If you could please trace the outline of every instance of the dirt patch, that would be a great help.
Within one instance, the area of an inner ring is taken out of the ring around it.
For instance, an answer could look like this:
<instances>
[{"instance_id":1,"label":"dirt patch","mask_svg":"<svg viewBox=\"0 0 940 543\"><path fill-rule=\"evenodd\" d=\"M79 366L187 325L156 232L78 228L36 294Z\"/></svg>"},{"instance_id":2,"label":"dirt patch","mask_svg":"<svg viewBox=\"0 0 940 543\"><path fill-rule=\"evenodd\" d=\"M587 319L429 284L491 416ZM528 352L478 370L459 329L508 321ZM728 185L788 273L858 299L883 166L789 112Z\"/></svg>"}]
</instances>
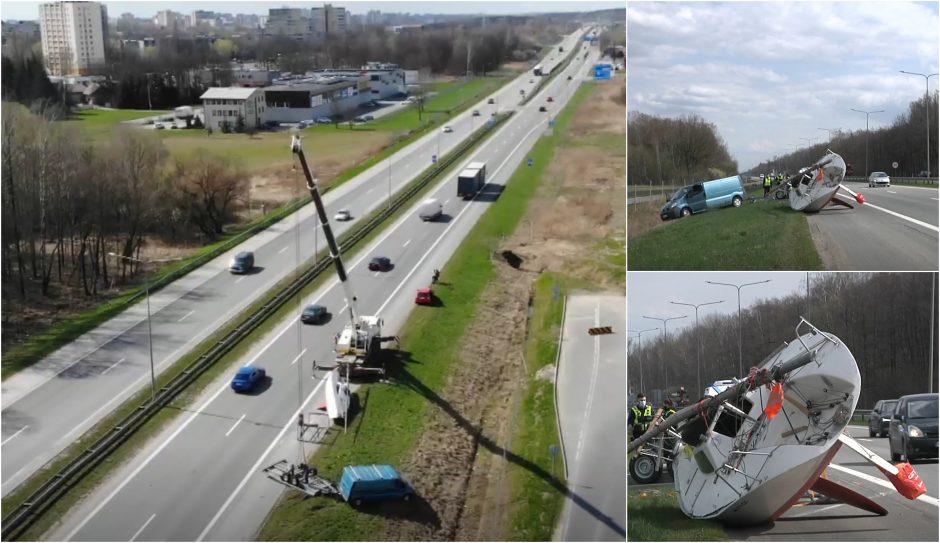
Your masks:
<instances>
[{"instance_id":1,"label":"dirt patch","mask_svg":"<svg viewBox=\"0 0 940 543\"><path fill-rule=\"evenodd\" d=\"M515 62L511 62L505 63L499 67L501 71L516 72L523 72L528 71L531 64L526 61L519 61Z\"/></svg>"},{"instance_id":2,"label":"dirt patch","mask_svg":"<svg viewBox=\"0 0 940 543\"><path fill-rule=\"evenodd\" d=\"M629 238L633 239L647 233L655 228L662 227L667 227L670 223L662 221L659 214L663 201L657 200L649 202L641 202L628 205L628 226Z\"/></svg>"},{"instance_id":3,"label":"dirt patch","mask_svg":"<svg viewBox=\"0 0 940 543\"><path fill-rule=\"evenodd\" d=\"M411 541L437 540L496 541L507 539L510 506L509 499L508 469L512 460L514 425L527 384L524 353L529 302L533 282L544 270L565 273L622 291L624 286L609 269L604 241L623 244L625 221L625 106L602 98L616 94L622 85L600 86L597 94L583 104L596 119L580 121L585 115L578 113L548 169L518 229L491 253L497 275L484 290L476 317L462 340L460 363L441 393L442 401L430 416L411 458L403 465L422 499L432 508L439 523L432 524L390 519L380 539ZM614 142L608 149L582 143L598 139Z\"/></svg>"}]
</instances>

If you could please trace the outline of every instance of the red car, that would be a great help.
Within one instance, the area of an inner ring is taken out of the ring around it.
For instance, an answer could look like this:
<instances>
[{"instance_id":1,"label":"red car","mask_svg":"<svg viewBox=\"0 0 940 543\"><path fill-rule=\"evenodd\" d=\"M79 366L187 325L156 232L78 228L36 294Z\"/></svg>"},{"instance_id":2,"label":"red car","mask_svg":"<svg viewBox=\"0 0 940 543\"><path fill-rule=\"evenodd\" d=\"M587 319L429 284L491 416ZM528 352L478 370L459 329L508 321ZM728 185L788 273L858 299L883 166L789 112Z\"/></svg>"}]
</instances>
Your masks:
<instances>
[{"instance_id":1,"label":"red car","mask_svg":"<svg viewBox=\"0 0 940 543\"><path fill-rule=\"evenodd\" d=\"M433 298L433 290L429 287L418 288L415 298L415 303L419 305L431 305Z\"/></svg>"}]
</instances>

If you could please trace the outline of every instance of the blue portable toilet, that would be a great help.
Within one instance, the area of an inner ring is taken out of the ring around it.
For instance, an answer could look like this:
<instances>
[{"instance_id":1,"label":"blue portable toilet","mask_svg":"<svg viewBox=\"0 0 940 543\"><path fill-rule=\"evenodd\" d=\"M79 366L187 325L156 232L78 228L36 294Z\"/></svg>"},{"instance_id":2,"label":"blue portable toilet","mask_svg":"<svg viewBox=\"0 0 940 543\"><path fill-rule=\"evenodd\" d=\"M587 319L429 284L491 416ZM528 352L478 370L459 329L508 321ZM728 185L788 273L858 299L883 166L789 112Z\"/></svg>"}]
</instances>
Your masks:
<instances>
[{"instance_id":1,"label":"blue portable toilet","mask_svg":"<svg viewBox=\"0 0 940 543\"><path fill-rule=\"evenodd\" d=\"M595 80L607 80L611 79L613 70L613 66L608 63L599 63L594 66L594 76Z\"/></svg>"}]
</instances>

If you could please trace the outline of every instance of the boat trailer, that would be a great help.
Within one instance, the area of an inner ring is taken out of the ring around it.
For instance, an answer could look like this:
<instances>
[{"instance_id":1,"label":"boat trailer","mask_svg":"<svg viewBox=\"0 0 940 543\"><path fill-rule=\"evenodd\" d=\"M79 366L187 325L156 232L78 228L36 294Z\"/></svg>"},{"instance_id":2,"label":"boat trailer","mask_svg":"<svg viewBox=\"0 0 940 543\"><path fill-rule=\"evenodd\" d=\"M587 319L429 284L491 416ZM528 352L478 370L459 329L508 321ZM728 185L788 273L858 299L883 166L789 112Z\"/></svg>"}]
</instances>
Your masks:
<instances>
[{"instance_id":1,"label":"boat trailer","mask_svg":"<svg viewBox=\"0 0 940 543\"><path fill-rule=\"evenodd\" d=\"M298 465L291 464L286 460L282 460L262 469L268 478L280 484L301 492L311 497L322 496L340 497L339 489L330 481L319 476L316 468L303 463Z\"/></svg>"}]
</instances>

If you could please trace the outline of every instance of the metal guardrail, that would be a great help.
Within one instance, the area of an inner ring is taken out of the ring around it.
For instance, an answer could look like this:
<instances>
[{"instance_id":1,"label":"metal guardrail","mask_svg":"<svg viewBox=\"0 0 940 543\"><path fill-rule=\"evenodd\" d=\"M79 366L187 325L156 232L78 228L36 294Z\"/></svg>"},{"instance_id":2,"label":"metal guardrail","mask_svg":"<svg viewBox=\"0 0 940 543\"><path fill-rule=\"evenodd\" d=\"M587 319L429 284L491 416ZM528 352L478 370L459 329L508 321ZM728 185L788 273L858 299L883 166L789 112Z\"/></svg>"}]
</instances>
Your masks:
<instances>
[{"instance_id":1,"label":"metal guardrail","mask_svg":"<svg viewBox=\"0 0 940 543\"><path fill-rule=\"evenodd\" d=\"M579 38L579 42L570 50L568 55L564 61L560 62L550 71L548 76L544 76L540 77L540 81L532 91L532 92L525 96L519 105L526 105L550 82L560 73L566 68L577 55L578 46L584 35L582 34Z\"/></svg>"},{"instance_id":2,"label":"metal guardrail","mask_svg":"<svg viewBox=\"0 0 940 543\"><path fill-rule=\"evenodd\" d=\"M901 182L908 184L932 185L934 186L938 185L938 178L910 177L890 176L891 182ZM847 177L844 178L845 181L850 181L867 183L868 177L856 176Z\"/></svg>"},{"instance_id":3,"label":"metal guardrail","mask_svg":"<svg viewBox=\"0 0 940 543\"><path fill-rule=\"evenodd\" d=\"M141 405L44 483L2 520L2 538L7 541L23 532L65 492L130 437L154 415L188 387L191 383L325 270L333 264L329 256L321 259L243 321L161 389L153 401ZM420 178L395 197L391 205L355 231L341 238L340 251L353 246L364 238L395 212L409 202L412 197L459 159L462 155L494 129L511 116L512 112L497 115L495 123L485 125L463 143L440 160Z\"/></svg>"}]
</instances>

